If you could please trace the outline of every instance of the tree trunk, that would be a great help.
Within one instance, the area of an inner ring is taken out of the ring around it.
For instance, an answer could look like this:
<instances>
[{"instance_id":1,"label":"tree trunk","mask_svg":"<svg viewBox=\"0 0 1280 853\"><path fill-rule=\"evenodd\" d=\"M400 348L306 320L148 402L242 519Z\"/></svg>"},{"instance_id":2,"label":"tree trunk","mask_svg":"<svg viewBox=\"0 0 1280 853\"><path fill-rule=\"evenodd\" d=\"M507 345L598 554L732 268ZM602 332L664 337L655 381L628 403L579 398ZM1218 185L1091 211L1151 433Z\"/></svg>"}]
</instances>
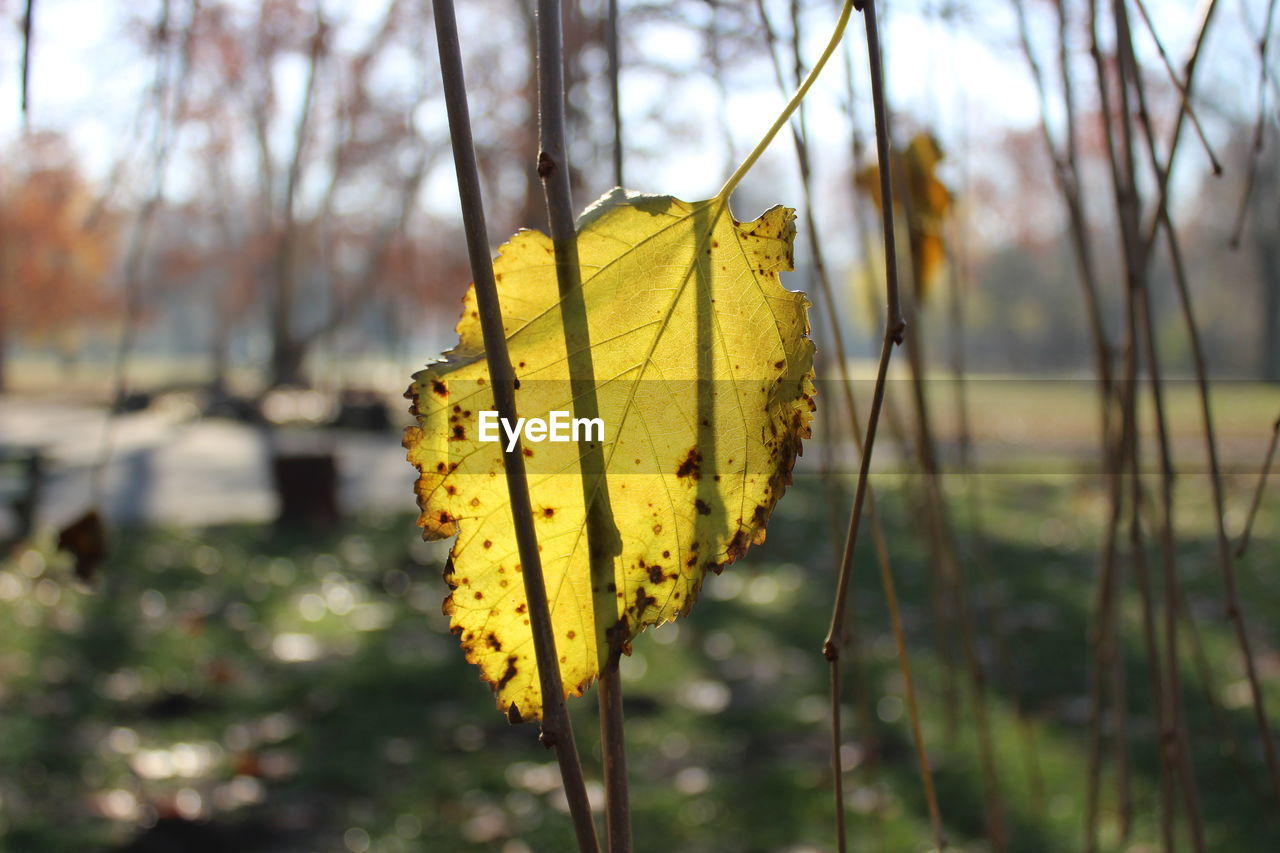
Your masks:
<instances>
[{"instance_id":1,"label":"tree trunk","mask_svg":"<svg viewBox=\"0 0 1280 853\"><path fill-rule=\"evenodd\" d=\"M272 341L269 383L269 387L290 386L308 387L309 383L303 367L307 348L304 343L298 340L286 329L276 328Z\"/></svg>"}]
</instances>

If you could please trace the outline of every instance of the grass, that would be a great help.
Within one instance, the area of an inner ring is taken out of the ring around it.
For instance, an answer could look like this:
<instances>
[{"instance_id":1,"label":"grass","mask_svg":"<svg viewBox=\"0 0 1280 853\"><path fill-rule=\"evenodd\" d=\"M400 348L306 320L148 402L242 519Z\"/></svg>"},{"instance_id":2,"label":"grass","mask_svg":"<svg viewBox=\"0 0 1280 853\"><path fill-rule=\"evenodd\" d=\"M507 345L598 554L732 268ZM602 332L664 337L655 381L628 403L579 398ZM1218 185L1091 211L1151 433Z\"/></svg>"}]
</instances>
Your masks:
<instances>
[{"instance_id":1,"label":"grass","mask_svg":"<svg viewBox=\"0 0 1280 853\"><path fill-rule=\"evenodd\" d=\"M65 558L40 548L17 553L0 571L0 850L57 852L121 848L148 824L175 815L209 819L184 846L152 849L385 853L404 851L563 851L573 849L552 755L537 744L533 726L508 726L440 615L442 549L418 541L410 518L381 518L308 537L250 525L209 530L114 530L112 554L92 592L73 584ZM812 477L800 476L772 522L767 543L708 583L690 619L642 635L623 667L637 851L828 851L832 838L825 668L819 649L828 618L834 554L825 496ZM979 604L999 765L1014 850L1053 853L1080 850L1086 763L1087 626L1105 493L1100 479L1062 474L978 477L978 499L958 477L947 480L965 554L974 553L969 524L981 517L992 584L984 585L972 559L965 564ZM1190 475L1181 481L1181 565L1215 683L1202 684L1188 654L1184 662L1189 722L1210 850L1273 851L1280 829L1277 809L1262 797L1265 780L1249 707L1241 701L1242 668L1222 610L1205 485ZM886 615L867 552L859 556L853 611L866 669L847 675L846 788L854 849L892 852L928 849L928 827L912 754ZM939 645L931 618L924 537L915 529L897 477L886 475L879 484L948 835L955 850L984 851L980 776L966 677L949 636ZM1158 772L1136 593L1125 583L1123 658L1128 687L1136 817L1129 850L1156 849ZM1280 552L1276 511L1267 509L1240 575L1273 715L1280 712L1280 588L1265 570ZM593 701L571 702L591 780L599 778ZM880 747L873 758L860 743L853 706L866 694ZM1009 638L1014 672L1001 672L990 640L996 601ZM1117 848L1113 774L1107 773L1104 849ZM1030 726L1045 791L1037 797L1023 737ZM1232 489L1232 507L1247 506L1249 481ZM1015 695L1029 710L1025 726L1015 712ZM958 704L946 707L953 680Z\"/></svg>"}]
</instances>

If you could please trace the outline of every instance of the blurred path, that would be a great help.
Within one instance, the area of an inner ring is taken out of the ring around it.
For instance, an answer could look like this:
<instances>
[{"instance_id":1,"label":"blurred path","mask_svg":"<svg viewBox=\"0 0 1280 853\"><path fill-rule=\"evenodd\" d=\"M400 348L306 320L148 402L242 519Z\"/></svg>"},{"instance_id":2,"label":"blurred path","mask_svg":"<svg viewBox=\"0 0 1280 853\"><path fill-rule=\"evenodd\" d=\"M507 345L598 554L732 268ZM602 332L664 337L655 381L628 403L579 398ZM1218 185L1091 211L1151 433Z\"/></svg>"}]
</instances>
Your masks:
<instances>
[{"instance_id":1,"label":"blurred path","mask_svg":"<svg viewBox=\"0 0 1280 853\"><path fill-rule=\"evenodd\" d=\"M188 411L177 409L119 415L115 424L114 450L106 478L105 514L111 522L193 525L274 519L276 504L262 433L254 427L228 420L191 418ZM9 398L0 403L0 442L7 446L40 448L48 460L47 478L36 522L42 525L62 525L87 509L92 468L101 451L106 414L103 409ZM405 460L397 432L378 434L319 429L308 434L307 447L331 449L336 455L341 482L339 495L344 512L412 512L414 471Z\"/></svg>"}]
</instances>

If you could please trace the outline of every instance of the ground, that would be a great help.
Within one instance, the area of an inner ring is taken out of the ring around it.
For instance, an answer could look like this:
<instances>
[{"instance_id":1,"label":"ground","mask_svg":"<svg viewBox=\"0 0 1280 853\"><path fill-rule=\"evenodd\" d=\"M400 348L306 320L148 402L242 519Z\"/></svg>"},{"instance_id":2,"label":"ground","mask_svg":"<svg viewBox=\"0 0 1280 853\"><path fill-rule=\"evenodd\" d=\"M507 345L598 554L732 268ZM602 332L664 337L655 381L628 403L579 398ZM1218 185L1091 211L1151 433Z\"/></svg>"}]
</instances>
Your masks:
<instances>
[{"instance_id":1,"label":"ground","mask_svg":"<svg viewBox=\"0 0 1280 853\"><path fill-rule=\"evenodd\" d=\"M0 418L6 444L44 447L53 463L37 541L0 564L0 851L274 851L306 853L497 850L509 853L573 849L555 764L530 725L509 726L440 614L447 543L422 543L413 524L409 469L395 434L316 433L338 456L347 522L317 535L277 531L261 433L226 420L193 419L180 398L120 420L105 493L111 556L90 587L74 581L68 559L52 549L52 527L83 509L104 426L100 407L30 396L6 399ZM825 453L811 446L761 545L709 583L689 619L641 635L623 666L637 851L775 852L832 850L826 665L821 655L855 457L847 445L835 459L842 496L834 500L816 473ZM1095 394L1087 381L987 377L965 384L973 416L975 476L944 475L979 633L1012 850L1042 853L1080 850L1087 762L1088 631L1107 484L1097 471ZM1181 380L1167 391L1178 470L1178 564L1207 665L1185 645L1181 670L1210 851L1271 851L1280 837L1280 814L1266 797L1266 780L1241 661L1224 610L1194 386ZM876 477L946 830L954 850L983 850L981 781L968 677L953 629L954 603L932 604L925 538L907 498L915 466L896 451L890 424L877 451ZM928 849L929 833L884 601L866 536L856 564L853 614L860 661L846 653L843 762L853 849L892 852ZM1156 849L1158 778L1139 598L1124 559L1123 653L1135 814L1127 850ZM1280 398L1280 388L1223 380L1214 384L1214 412L1223 447L1229 529L1239 534ZM1271 489L1239 574L1253 645L1273 715L1280 712L1280 589L1269 568L1280 554L1280 505ZM945 466L955 472L959 456L954 385L940 379L931 386ZM571 703L593 793L599 799L594 693ZM1103 849L1119 849L1113 761L1104 776ZM892 410L907 411L907 388L894 382Z\"/></svg>"},{"instance_id":2,"label":"ground","mask_svg":"<svg viewBox=\"0 0 1280 853\"><path fill-rule=\"evenodd\" d=\"M534 726L509 726L446 628L440 547L419 542L410 516L380 513L315 536L281 533L259 524L188 528L160 525L112 529L112 556L91 590L74 583L65 559L44 545L18 553L0 569L0 837L5 851L82 851L123 845L161 817L136 850L407 851L560 851L573 849L552 755L537 744ZM781 503L766 544L710 581L689 619L642 635L623 669L637 851L819 851L833 848L825 665L819 650L829 616L834 558L827 493L817 477L804 475ZM1003 795L1014 850L1050 853L1080 850L1087 749L1087 625L1104 498L1102 479L1057 469L947 478L981 627ZM1183 667L1191 738L1211 851L1271 851L1280 835L1280 814L1269 801L1241 666L1223 610L1204 480L1192 471L1179 487L1180 567L1209 663L1205 685L1188 649ZM853 614L863 662L846 664L845 784L855 850L927 850L928 830L885 608L868 550L859 554ZM931 621L923 538L903 504L903 478L886 472L878 482L946 828L955 850L983 850L981 784L966 671ZM1137 596L1126 579L1124 641L1136 817L1129 850L1155 849L1158 779ZM1280 588L1267 570L1280 552L1280 513L1271 502L1240 570L1245 604L1273 712L1280 706ZM599 779L593 694L571 703L590 778ZM1116 849L1115 775L1105 775L1104 849ZM1241 473L1228 482L1235 525L1254 482ZM869 751L856 709L865 696L878 747ZM1003 668L993 636L996 625L1004 632L1013 671ZM982 524L982 548L974 549L973 522ZM182 816L212 819L191 827Z\"/></svg>"}]
</instances>

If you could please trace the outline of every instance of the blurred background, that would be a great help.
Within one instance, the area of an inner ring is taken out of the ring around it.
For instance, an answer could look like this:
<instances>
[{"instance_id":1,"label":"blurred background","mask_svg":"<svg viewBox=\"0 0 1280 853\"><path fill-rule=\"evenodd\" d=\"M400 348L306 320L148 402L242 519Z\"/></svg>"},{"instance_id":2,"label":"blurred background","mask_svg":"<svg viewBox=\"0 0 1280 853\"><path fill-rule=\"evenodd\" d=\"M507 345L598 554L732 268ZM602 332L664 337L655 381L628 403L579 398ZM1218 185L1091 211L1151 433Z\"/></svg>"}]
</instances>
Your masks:
<instances>
[{"instance_id":1,"label":"blurred background","mask_svg":"<svg viewBox=\"0 0 1280 853\"><path fill-rule=\"evenodd\" d=\"M410 374L451 345L468 272L429 2L0 0L0 717L0 849L7 851L562 851L573 843L555 765L530 726L508 727L439 613L448 543L421 543L414 526L413 473L399 444ZM1115 70L1120 50L1108 11L1095 59L1084 0L889 0L880 8L897 175L909 204L913 357L897 357L876 472L946 830L954 849L994 850L984 815L982 747L961 697L967 683L919 521L922 473L934 465L975 603L1010 850L1079 851L1086 804L1091 600L1108 511L1095 352L1101 335L1118 370L1125 320L1122 252L1099 68ZM777 202L801 209L792 287L810 292L823 376L814 442L761 547L708 585L690 620L648 632L624 664L638 850L803 852L832 849L822 633L858 455L841 417L836 333L859 400L867 400L881 333L884 266L866 49L859 17L802 109L808 176L785 130L734 195L735 215L748 220ZM1209 374L1229 536L1242 534L1280 403L1280 68L1275 1L1131 1L1134 51L1162 160L1179 116L1187 62L1204 27L1187 126L1168 180L1168 200ZM711 196L764 132L829 37L840 4L826 0L623 0L619 4L619 114L626 187L693 200ZM1280 833L1242 659L1225 612L1193 354L1168 253L1158 243L1148 271L1154 345L1163 368L1185 598L1184 695L1210 850L1273 850ZM883 597L868 554L859 557L851 631L861 650L847 700L846 804L858 850L925 850L931 842ZM533 3L468 0L457 9L491 243L546 222L538 175ZM1145 681L1138 592L1125 580L1119 674L1133 682L1104 721L1115 759L1102 771L1106 797L1098 820L1105 849L1158 850L1156 723ZM572 189L580 209L615 185L607 0L567 0L565 38ZM1280 706L1280 588L1269 569L1280 552L1280 515L1265 495L1238 575L1265 695ZM595 793L594 700L573 703ZM1142 403L1143 473L1157 475L1152 408ZM1149 205L1160 195L1159 173L1147 168L1135 182ZM1082 242L1098 300L1082 299Z\"/></svg>"}]
</instances>

